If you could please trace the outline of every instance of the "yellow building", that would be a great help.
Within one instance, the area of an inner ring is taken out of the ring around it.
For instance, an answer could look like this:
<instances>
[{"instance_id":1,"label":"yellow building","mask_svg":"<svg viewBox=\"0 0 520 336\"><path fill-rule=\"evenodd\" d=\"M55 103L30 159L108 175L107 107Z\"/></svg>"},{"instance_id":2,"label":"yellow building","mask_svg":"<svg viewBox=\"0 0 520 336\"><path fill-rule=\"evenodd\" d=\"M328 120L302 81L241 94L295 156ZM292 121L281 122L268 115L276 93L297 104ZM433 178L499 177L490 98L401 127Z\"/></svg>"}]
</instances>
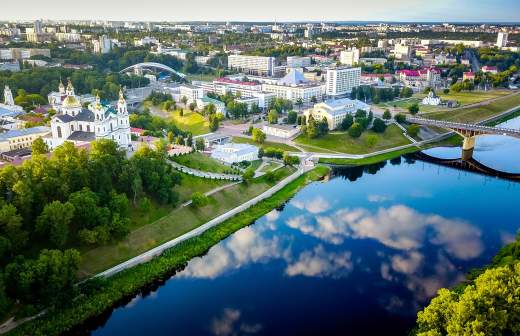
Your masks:
<instances>
[{"instance_id":1,"label":"yellow building","mask_svg":"<svg viewBox=\"0 0 520 336\"><path fill-rule=\"evenodd\" d=\"M35 127L22 129L11 130L4 133L0 134L0 153L2 153L14 150L31 147L33 142L38 138L46 135L50 133L50 128L42 126Z\"/></svg>"}]
</instances>

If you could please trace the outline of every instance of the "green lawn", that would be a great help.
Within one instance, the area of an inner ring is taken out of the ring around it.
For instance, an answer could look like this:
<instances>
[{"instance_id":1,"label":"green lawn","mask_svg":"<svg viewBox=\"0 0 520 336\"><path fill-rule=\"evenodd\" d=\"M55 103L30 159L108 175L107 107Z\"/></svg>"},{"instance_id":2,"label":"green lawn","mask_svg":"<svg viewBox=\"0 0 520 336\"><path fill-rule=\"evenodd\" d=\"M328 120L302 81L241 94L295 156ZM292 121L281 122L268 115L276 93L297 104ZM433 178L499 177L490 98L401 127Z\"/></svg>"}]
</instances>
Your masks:
<instances>
[{"instance_id":1,"label":"green lawn","mask_svg":"<svg viewBox=\"0 0 520 336\"><path fill-rule=\"evenodd\" d=\"M268 162L260 171L260 172L264 172L266 173L275 169L281 166L281 163L275 162Z\"/></svg>"},{"instance_id":2,"label":"green lawn","mask_svg":"<svg viewBox=\"0 0 520 336\"><path fill-rule=\"evenodd\" d=\"M229 166L225 165L214 159L206 155L199 152L192 152L194 153L178 156L172 157L172 160L180 164L190 168L199 170L207 172L220 173L226 173L235 174L239 173L237 170Z\"/></svg>"},{"instance_id":3,"label":"green lawn","mask_svg":"<svg viewBox=\"0 0 520 336\"><path fill-rule=\"evenodd\" d=\"M303 135L301 135L295 140L298 144L307 145L343 153L356 154L364 154L399 146L405 145L411 142L402 134L402 130L397 125L390 125L383 134L376 133L370 130L363 133L361 137L356 139L351 137L346 133L340 133L328 134L322 137L313 139L309 139ZM369 135L373 135L377 136L378 140L377 144L372 147L367 146L367 138Z\"/></svg>"},{"instance_id":4,"label":"green lawn","mask_svg":"<svg viewBox=\"0 0 520 336\"><path fill-rule=\"evenodd\" d=\"M247 143L265 148L269 147L273 148L277 148L282 150L285 151L295 152L299 152L301 151L292 146L286 144L274 142L266 141L262 144L259 144L253 141L252 139L243 137L233 137L233 142L238 143Z\"/></svg>"},{"instance_id":5,"label":"green lawn","mask_svg":"<svg viewBox=\"0 0 520 336\"><path fill-rule=\"evenodd\" d=\"M336 165L346 165L353 166L362 165L366 165L378 163L382 161L389 160L396 158L402 155L416 152L420 150L419 148L415 147L411 147L403 149L386 153L365 158L361 159L354 159L332 158L320 158L319 163L331 164Z\"/></svg>"},{"instance_id":6,"label":"green lawn","mask_svg":"<svg viewBox=\"0 0 520 336\"><path fill-rule=\"evenodd\" d=\"M203 116L196 112L192 112L188 110L184 110L183 116L180 116L180 111L178 110L170 113L172 119L179 128L183 130L191 132L194 135L198 135L205 134L210 132L209 127L209 123Z\"/></svg>"},{"instance_id":7,"label":"green lawn","mask_svg":"<svg viewBox=\"0 0 520 336\"><path fill-rule=\"evenodd\" d=\"M195 208L190 206L174 209L165 216L151 223L134 230L123 240L109 245L97 247L82 253L82 261L80 267L80 276L84 277L104 270L185 233L195 228L260 194L274 185L280 180L294 172L294 168L285 167L275 172L275 181L271 182L262 177L256 179L249 185L242 183L216 193L210 196L210 203L202 208ZM200 190L193 188L191 192Z\"/></svg>"},{"instance_id":8,"label":"green lawn","mask_svg":"<svg viewBox=\"0 0 520 336\"><path fill-rule=\"evenodd\" d=\"M458 122L478 122L520 105L520 94L510 95L484 105L459 109L453 110L449 110L427 114L423 117Z\"/></svg>"},{"instance_id":9,"label":"green lawn","mask_svg":"<svg viewBox=\"0 0 520 336\"><path fill-rule=\"evenodd\" d=\"M182 181L180 186L175 186L175 191L179 193L180 201L182 203L187 201L191 199L193 192L198 191L204 193L224 185L228 184L233 182L224 180L220 180L206 179L182 173Z\"/></svg>"}]
</instances>

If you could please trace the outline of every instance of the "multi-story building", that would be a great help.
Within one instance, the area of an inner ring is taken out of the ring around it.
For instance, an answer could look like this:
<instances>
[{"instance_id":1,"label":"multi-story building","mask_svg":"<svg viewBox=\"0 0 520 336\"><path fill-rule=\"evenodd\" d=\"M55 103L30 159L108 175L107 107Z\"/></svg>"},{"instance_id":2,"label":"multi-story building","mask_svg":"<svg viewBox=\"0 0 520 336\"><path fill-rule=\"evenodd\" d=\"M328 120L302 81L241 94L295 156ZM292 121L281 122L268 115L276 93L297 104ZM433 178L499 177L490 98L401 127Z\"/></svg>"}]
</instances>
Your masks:
<instances>
[{"instance_id":1,"label":"multi-story building","mask_svg":"<svg viewBox=\"0 0 520 336\"><path fill-rule=\"evenodd\" d=\"M352 66L359 63L360 57L360 50L356 48L351 48L353 49L344 50L340 52L340 63L344 65Z\"/></svg>"},{"instance_id":2,"label":"multi-story building","mask_svg":"<svg viewBox=\"0 0 520 336\"><path fill-rule=\"evenodd\" d=\"M420 91L428 87L433 88L438 87L441 83L441 73L439 69L433 68L424 68L417 70L400 70L396 71L396 75L398 79L402 84L415 90L416 91Z\"/></svg>"},{"instance_id":3,"label":"multi-story building","mask_svg":"<svg viewBox=\"0 0 520 336\"><path fill-rule=\"evenodd\" d=\"M301 100L304 105L309 105L314 100L321 101L325 92L325 85L319 82L312 82L305 78L301 72L296 70L293 70L274 84L263 84L262 87L263 91L273 93L275 94L277 98L281 98L289 100L293 102L293 104Z\"/></svg>"},{"instance_id":4,"label":"multi-story building","mask_svg":"<svg viewBox=\"0 0 520 336\"><path fill-rule=\"evenodd\" d=\"M307 121L311 115L316 120L321 120L326 119L330 130L337 129L347 114L355 114L356 111L360 109L370 113L370 105L364 103L358 100L352 100L344 97L343 99L331 100L319 103L312 108L305 111L304 114Z\"/></svg>"},{"instance_id":5,"label":"multi-story building","mask_svg":"<svg viewBox=\"0 0 520 336\"><path fill-rule=\"evenodd\" d=\"M110 52L112 48L112 42L110 38L106 35L101 35L98 40L94 40L92 41L93 45L93 49L94 53L99 53L104 54Z\"/></svg>"},{"instance_id":6,"label":"multi-story building","mask_svg":"<svg viewBox=\"0 0 520 336\"><path fill-rule=\"evenodd\" d=\"M400 44L396 44L394 47L393 53L394 53L396 59L401 60L407 60L410 58L411 54L411 47L407 45Z\"/></svg>"},{"instance_id":7,"label":"multi-story building","mask_svg":"<svg viewBox=\"0 0 520 336\"><path fill-rule=\"evenodd\" d=\"M287 139L295 136L299 133L300 129L297 127L290 125L267 125L263 126L262 131L267 135L269 135L281 138Z\"/></svg>"},{"instance_id":8,"label":"multi-story building","mask_svg":"<svg viewBox=\"0 0 520 336\"><path fill-rule=\"evenodd\" d=\"M353 88L360 86L361 76L361 68L357 67L358 68L344 68L340 67L338 68L331 68L327 69L326 95L331 96L339 96L349 94L351 93Z\"/></svg>"},{"instance_id":9,"label":"multi-story building","mask_svg":"<svg viewBox=\"0 0 520 336\"><path fill-rule=\"evenodd\" d=\"M263 76L274 76L275 64L275 58L273 57L256 56L236 55L229 55L228 58L228 68L231 69L241 71L250 74L258 75Z\"/></svg>"},{"instance_id":10,"label":"multi-story building","mask_svg":"<svg viewBox=\"0 0 520 336\"><path fill-rule=\"evenodd\" d=\"M17 129L10 130L4 133L0 133L0 152L3 153L24 148L28 148L31 147L33 142L38 138L48 135L50 131L50 128L42 126L37 126L37 127Z\"/></svg>"},{"instance_id":11,"label":"multi-story building","mask_svg":"<svg viewBox=\"0 0 520 336\"><path fill-rule=\"evenodd\" d=\"M287 68L296 68L309 67L311 64L311 58L309 57L292 56L288 56L287 59Z\"/></svg>"},{"instance_id":12,"label":"multi-story building","mask_svg":"<svg viewBox=\"0 0 520 336\"><path fill-rule=\"evenodd\" d=\"M186 84L184 84L179 87L179 100L182 101L183 97L186 97L188 105L189 104L198 102L197 101L197 100L203 97L203 88L199 86L192 85Z\"/></svg>"},{"instance_id":13,"label":"multi-story building","mask_svg":"<svg viewBox=\"0 0 520 336\"><path fill-rule=\"evenodd\" d=\"M502 48L507 46L508 40L508 33L503 32L499 32L497 37L497 41L496 45L498 48Z\"/></svg>"}]
</instances>

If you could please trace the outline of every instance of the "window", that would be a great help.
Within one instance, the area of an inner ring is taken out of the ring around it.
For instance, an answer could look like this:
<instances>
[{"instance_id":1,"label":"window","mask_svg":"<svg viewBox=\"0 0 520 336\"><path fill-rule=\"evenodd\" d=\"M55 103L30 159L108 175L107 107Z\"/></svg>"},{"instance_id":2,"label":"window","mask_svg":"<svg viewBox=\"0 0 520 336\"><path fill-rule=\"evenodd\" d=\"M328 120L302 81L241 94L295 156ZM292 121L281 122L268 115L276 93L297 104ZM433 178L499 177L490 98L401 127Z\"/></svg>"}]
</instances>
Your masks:
<instances>
[{"instance_id":1,"label":"window","mask_svg":"<svg viewBox=\"0 0 520 336\"><path fill-rule=\"evenodd\" d=\"M87 125L87 132L90 132L90 125Z\"/></svg>"},{"instance_id":2,"label":"window","mask_svg":"<svg viewBox=\"0 0 520 336\"><path fill-rule=\"evenodd\" d=\"M57 127L58 138L61 138L62 137L62 133L61 128L62 127L58 126Z\"/></svg>"}]
</instances>

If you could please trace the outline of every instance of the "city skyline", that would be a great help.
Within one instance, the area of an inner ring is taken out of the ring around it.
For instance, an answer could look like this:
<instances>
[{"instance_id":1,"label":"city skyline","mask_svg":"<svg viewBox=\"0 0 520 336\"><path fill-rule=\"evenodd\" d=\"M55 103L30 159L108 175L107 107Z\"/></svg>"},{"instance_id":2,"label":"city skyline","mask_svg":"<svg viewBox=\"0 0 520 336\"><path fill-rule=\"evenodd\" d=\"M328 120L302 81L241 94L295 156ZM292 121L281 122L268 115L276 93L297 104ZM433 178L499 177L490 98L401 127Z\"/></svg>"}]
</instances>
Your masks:
<instances>
[{"instance_id":1,"label":"city skyline","mask_svg":"<svg viewBox=\"0 0 520 336\"><path fill-rule=\"evenodd\" d=\"M194 11L191 5L170 3L163 0L149 0L145 9L140 6L129 6L127 2L119 1L106 2L99 0L92 0L88 2L75 2L72 10L70 1L60 0L54 1L51 7L36 0L28 0L27 5L22 8L15 2L4 3L0 20L32 20L41 18L55 20L110 20L153 21L272 21L394 21L431 22L520 22L520 2L513 0L483 0L476 6L473 0L441 0L425 5L419 0L405 0L395 1L391 7L385 5L385 0L367 0L361 6L353 0L324 0L318 9L313 1L306 0L298 2L298 6L292 1L279 2L274 0L266 0L260 3L248 3L246 7L239 0L227 0L225 6L206 0L202 0Z\"/></svg>"}]
</instances>

